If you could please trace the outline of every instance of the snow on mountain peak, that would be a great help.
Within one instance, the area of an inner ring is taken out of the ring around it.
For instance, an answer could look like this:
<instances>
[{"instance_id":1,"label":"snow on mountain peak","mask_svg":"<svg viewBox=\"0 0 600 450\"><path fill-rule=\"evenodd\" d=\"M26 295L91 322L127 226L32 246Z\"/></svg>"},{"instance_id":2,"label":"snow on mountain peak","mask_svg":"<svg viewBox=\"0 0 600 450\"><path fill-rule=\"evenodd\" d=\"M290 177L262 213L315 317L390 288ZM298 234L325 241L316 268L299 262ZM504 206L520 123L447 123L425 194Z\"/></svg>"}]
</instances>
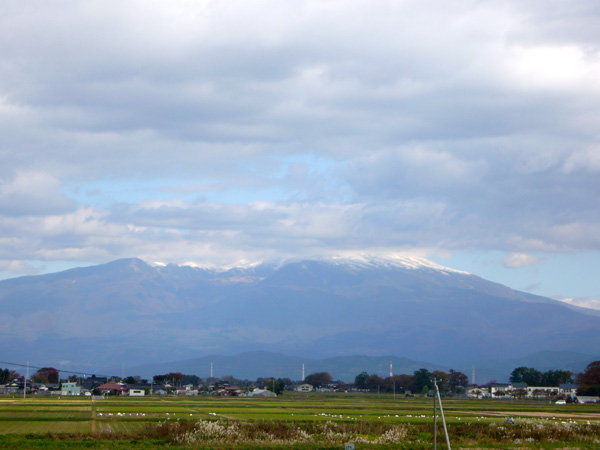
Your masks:
<instances>
[{"instance_id":1,"label":"snow on mountain peak","mask_svg":"<svg viewBox=\"0 0 600 450\"><path fill-rule=\"evenodd\" d=\"M217 272L223 272L234 269L246 270L255 268L265 264L275 267L281 267L291 263L305 261L318 261L338 265L344 265L353 266L357 268L391 268L393 267L407 269L428 269L448 274L452 273L457 274L470 275L470 273L443 266L421 257L403 256L395 254L379 255L379 256L368 254L352 254L343 256L337 255L327 256L301 257L285 260L278 263L273 262L254 262L242 260L234 264L220 266L208 264L200 264L192 262L187 262L176 264L178 266L209 270ZM161 262L155 262L150 264L155 267L163 267L167 265Z\"/></svg>"},{"instance_id":2,"label":"snow on mountain peak","mask_svg":"<svg viewBox=\"0 0 600 450\"><path fill-rule=\"evenodd\" d=\"M467 272L461 271L443 266L421 257L411 257L396 255L377 256L365 254L356 254L349 256L334 256L322 258L315 258L318 260L335 264L346 264L364 268L383 267L397 267L407 269L429 269L438 271L444 273L457 273L467 275L471 275Z\"/></svg>"}]
</instances>

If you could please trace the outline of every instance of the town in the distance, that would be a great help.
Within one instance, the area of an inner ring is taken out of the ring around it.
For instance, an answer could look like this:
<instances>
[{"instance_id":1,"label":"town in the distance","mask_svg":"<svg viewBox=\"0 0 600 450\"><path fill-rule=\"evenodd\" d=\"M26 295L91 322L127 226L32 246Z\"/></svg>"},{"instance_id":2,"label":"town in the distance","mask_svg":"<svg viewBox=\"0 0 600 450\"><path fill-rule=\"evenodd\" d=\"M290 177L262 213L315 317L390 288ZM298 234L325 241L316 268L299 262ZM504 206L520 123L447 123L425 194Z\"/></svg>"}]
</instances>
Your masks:
<instances>
[{"instance_id":1,"label":"town in the distance","mask_svg":"<svg viewBox=\"0 0 600 450\"><path fill-rule=\"evenodd\" d=\"M201 378L195 375L172 372L153 376L152 380L143 379L139 376L84 376L74 373L61 374L55 367L38 368L30 378L8 368L0 370L0 394L47 396L86 396L90 397L123 396L200 396L274 397L283 395L287 392L313 393L363 393L392 394L399 397L422 396L433 396L434 380L443 396L479 399L483 398L502 399L525 399L548 400L557 404L576 403L600 403L600 360L590 363L582 373L575 374L565 370L551 370L544 372L528 367L518 367L511 372L510 383L499 383L493 380L481 385L471 384L464 373L452 370L448 372L437 370L431 372L423 367L412 374L393 375L390 363L390 376L386 378L364 371L357 375L353 381L334 380L328 372L310 373L302 380L295 381L288 378L260 377L255 380L243 380L230 376Z\"/></svg>"}]
</instances>

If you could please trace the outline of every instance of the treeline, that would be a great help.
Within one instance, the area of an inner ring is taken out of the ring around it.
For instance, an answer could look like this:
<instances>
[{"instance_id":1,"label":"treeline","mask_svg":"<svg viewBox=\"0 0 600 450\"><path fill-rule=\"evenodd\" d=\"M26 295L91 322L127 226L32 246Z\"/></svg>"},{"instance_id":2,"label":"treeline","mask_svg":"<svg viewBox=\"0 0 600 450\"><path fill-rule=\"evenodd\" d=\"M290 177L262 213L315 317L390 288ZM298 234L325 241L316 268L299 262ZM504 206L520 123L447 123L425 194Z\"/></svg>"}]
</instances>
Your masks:
<instances>
[{"instance_id":1,"label":"treeline","mask_svg":"<svg viewBox=\"0 0 600 450\"><path fill-rule=\"evenodd\" d=\"M552 370L542 373L534 368L522 367L518 367L511 372L510 381L512 383L525 383L529 386L535 386L558 387L560 384L573 382L573 373L569 371L559 370Z\"/></svg>"},{"instance_id":2,"label":"treeline","mask_svg":"<svg viewBox=\"0 0 600 450\"><path fill-rule=\"evenodd\" d=\"M464 374L457 371L451 370L447 373L440 370L429 372L427 369L423 368L416 371L411 375L404 374L383 378L375 374L370 375L365 371L355 377L355 386L357 389L381 392L416 393L426 393L433 388L433 380L436 379L438 387L442 393L453 394L457 394L464 393L468 385L468 377Z\"/></svg>"},{"instance_id":3,"label":"treeline","mask_svg":"<svg viewBox=\"0 0 600 450\"><path fill-rule=\"evenodd\" d=\"M583 372L576 375L569 371L557 370L551 370L543 373L533 368L523 367L519 367L513 370L510 377L510 383L525 383L529 386L542 386L553 387L565 383L573 383L574 380L578 386L577 395L588 396L600 396L600 361L594 361L589 364Z\"/></svg>"}]
</instances>

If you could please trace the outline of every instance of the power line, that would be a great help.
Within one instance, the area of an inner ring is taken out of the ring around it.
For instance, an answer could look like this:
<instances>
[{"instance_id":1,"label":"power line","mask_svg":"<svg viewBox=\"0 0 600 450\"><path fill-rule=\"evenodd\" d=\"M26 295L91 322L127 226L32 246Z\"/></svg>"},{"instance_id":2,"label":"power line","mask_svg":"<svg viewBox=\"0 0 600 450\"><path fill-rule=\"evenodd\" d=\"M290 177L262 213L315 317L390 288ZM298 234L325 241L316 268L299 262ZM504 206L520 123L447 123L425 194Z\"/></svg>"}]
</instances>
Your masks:
<instances>
[{"instance_id":1,"label":"power line","mask_svg":"<svg viewBox=\"0 0 600 450\"><path fill-rule=\"evenodd\" d=\"M39 367L31 365L16 363L0 361L0 364L12 366L23 367L28 367L34 369L41 369L44 367ZM61 369L54 367L58 372L62 372L71 374L87 376L91 373L88 372L81 372L66 370ZM101 375L95 375L98 376L102 377L106 377L108 378L110 376L99 374Z\"/></svg>"}]
</instances>

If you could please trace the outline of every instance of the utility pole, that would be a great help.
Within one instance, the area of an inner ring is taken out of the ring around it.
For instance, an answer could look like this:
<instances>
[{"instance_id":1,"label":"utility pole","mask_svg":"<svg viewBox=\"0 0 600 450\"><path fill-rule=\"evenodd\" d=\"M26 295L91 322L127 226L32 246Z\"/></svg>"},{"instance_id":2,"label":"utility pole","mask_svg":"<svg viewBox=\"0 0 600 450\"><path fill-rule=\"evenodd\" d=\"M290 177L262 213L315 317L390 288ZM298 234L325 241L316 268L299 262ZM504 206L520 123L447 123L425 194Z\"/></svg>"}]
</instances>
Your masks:
<instances>
[{"instance_id":1,"label":"utility pole","mask_svg":"<svg viewBox=\"0 0 600 450\"><path fill-rule=\"evenodd\" d=\"M395 386L395 381L393 373L393 370L392 361L390 361L390 378L392 379L393 385L393 398L395 401L396 397Z\"/></svg>"},{"instance_id":2,"label":"utility pole","mask_svg":"<svg viewBox=\"0 0 600 450\"><path fill-rule=\"evenodd\" d=\"M434 428L433 433L433 441L434 439L433 446L433 450L437 450L437 406L435 394L434 394L433 415ZM436 383L436 381L434 377L434 386Z\"/></svg>"},{"instance_id":3,"label":"utility pole","mask_svg":"<svg viewBox=\"0 0 600 450\"><path fill-rule=\"evenodd\" d=\"M434 446L434 450L437 450L437 414L436 401L439 406L440 414L442 421L446 440L447 448L448 450L452 450L451 449L448 432L445 420L439 389L437 385L437 379L435 378L433 379L434 389Z\"/></svg>"},{"instance_id":4,"label":"utility pole","mask_svg":"<svg viewBox=\"0 0 600 450\"><path fill-rule=\"evenodd\" d=\"M29 362L27 360L26 376L25 374L24 380L24 384L23 397L25 400L26 396L27 380L27 379L29 375Z\"/></svg>"}]
</instances>

